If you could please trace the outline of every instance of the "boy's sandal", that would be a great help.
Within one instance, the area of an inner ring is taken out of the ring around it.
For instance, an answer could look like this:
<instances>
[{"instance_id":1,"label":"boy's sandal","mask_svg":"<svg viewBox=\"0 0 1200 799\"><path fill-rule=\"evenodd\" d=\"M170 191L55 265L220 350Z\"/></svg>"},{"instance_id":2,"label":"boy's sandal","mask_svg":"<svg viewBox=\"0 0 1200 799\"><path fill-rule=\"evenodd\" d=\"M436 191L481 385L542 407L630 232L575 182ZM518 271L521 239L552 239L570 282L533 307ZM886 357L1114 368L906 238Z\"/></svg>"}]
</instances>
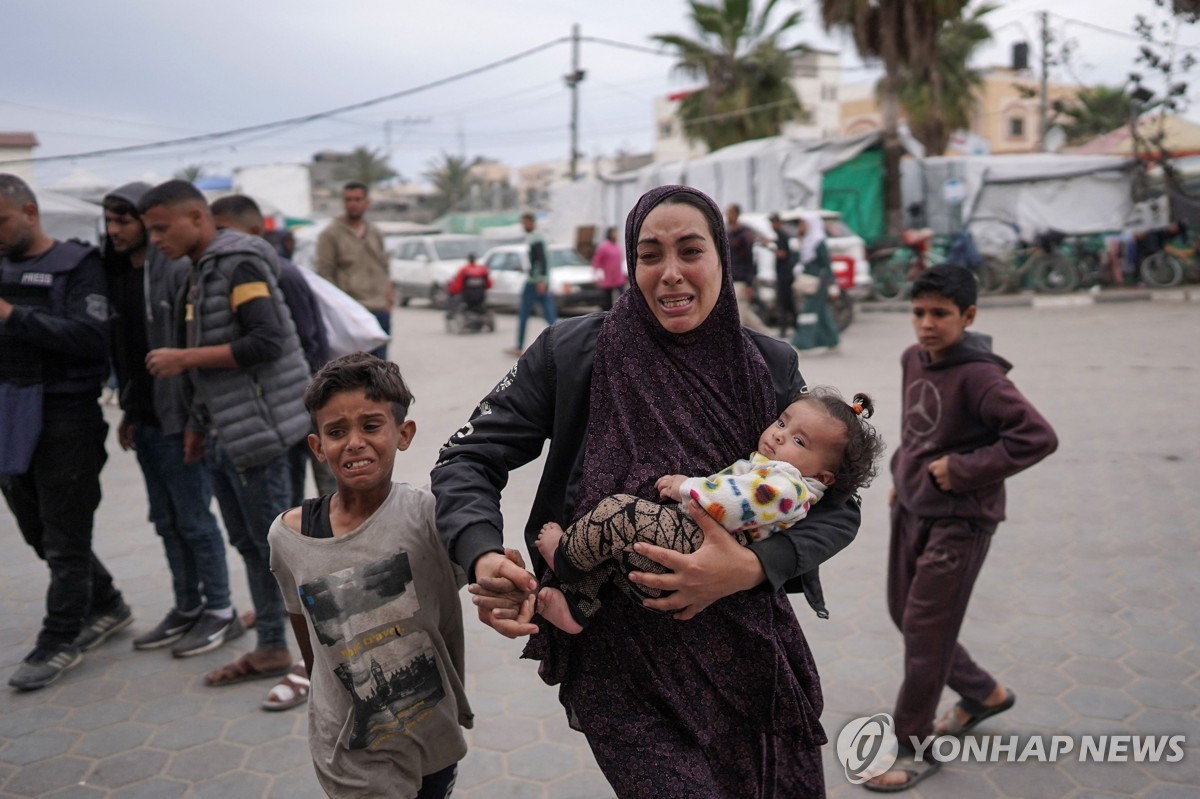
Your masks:
<instances>
[{"instance_id":1,"label":"boy's sandal","mask_svg":"<svg viewBox=\"0 0 1200 799\"><path fill-rule=\"evenodd\" d=\"M282 711L290 709L302 704L307 701L311 685L304 664L296 664L291 669L270 691L268 695L261 705L262 709L268 711Z\"/></svg>"},{"instance_id":2,"label":"boy's sandal","mask_svg":"<svg viewBox=\"0 0 1200 799\"><path fill-rule=\"evenodd\" d=\"M251 661L251 653L246 653L231 663L225 665L207 674L204 679L206 685L212 687L221 687L240 683L251 680L270 678L284 675L289 673L293 666L290 662L285 666L260 671Z\"/></svg>"},{"instance_id":3,"label":"boy's sandal","mask_svg":"<svg viewBox=\"0 0 1200 799\"><path fill-rule=\"evenodd\" d=\"M899 793L910 789L941 769L943 764L935 760L926 760L920 761L908 760L904 766L897 765L887 772L900 771L906 775L906 780L900 783L892 784L881 784L868 781L861 785L868 791L884 793Z\"/></svg>"},{"instance_id":4,"label":"boy's sandal","mask_svg":"<svg viewBox=\"0 0 1200 799\"><path fill-rule=\"evenodd\" d=\"M969 732L985 720L1008 710L1014 706L1017 697L1013 691L1006 689L1006 697L1004 701L993 707L978 705L965 699L960 701L935 722L934 733L939 736L944 735L958 736ZM968 716L967 722L959 722L958 715L959 709Z\"/></svg>"}]
</instances>

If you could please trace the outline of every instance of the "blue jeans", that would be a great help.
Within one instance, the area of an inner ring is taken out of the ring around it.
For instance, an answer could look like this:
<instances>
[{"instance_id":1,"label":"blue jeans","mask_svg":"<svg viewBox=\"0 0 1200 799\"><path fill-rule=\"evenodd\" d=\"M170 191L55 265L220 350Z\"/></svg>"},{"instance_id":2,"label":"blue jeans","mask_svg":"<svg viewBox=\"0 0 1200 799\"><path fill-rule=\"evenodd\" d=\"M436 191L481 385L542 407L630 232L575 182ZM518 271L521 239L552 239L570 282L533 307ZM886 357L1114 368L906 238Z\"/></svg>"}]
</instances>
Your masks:
<instances>
[{"instance_id":1,"label":"blue jeans","mask_svg":"<svg viewBox=\"0 0 1200 799\"><path fill-rule=\"evenodd\" d=\"M149 505L149 518L161 538L172 577L175 607L183 611L195 609L203 602L209 610L223 610L231 605L224 541L216 520L211 511L212 487L209 474L203 463L187 464L183 463L183 434L163 435L160 427L139 423L133 433L137 457L145 479Z\"/></svg>"},{"instance_id":2,"label":"blue jeans","mask_svg":"<svg viewBox=\"0 0 1200 799\"><path fill-rule=\"evenodd\" d=\"M537 284L531 281L526 281L520 299L518 310L518 326L516 347L520 350L524 349L526 326L532 310L535 304L540 306L547 325L553 325L557 319L556 305L548 283L545 284L546 289L545 293L539 295L537 291Z\"/></svg>"},{"instance_id":3,"label":"blue jeans","mask_svg":"<svg viewBox=\"0 0 1200 799\"><path fill-rule=\"evenodd\" d=\"M217 439L213 437L208 440L206 462L212 481L213 492L217 499L230 541L244 559L249 587L257 618L258 650L286 649L285 614L280 589L270 569L269 529L276 517L288 508L291 493L287 453L282 453L264 463L239 472Z\"/></svg>"},{"instance_id":4,"label":"blue jeans","mask_svg":"<svg viewBox=\"0 0 1200 799\"><path fill-rule=\"evenodd\" d=\"M390 335L391 331L391 310L383 310L381 311L371 311L381 326L384 332ZM388 343L386 342L370 353L383 360L388 360Z\"/></svg>"},{"instance_id":5,"label":"blue jeans","mask_svg":"<svg viewBox=\"0 0 1200 799\"><path fill-rule=\"evenodd\" d=\"M92 550L94 513L101 499L99 475L106 460L105 440L108 429L96 400L85 397L77 412L62 417L46 418L28 471L0 483L4 495L24 539L49 568L50 579L46 594L46 613L36 646L51 649L71 642L76 638L86 617L115 610L123 604L122 594L114 587L113 578Z\"/></svg>"}]
</instances>

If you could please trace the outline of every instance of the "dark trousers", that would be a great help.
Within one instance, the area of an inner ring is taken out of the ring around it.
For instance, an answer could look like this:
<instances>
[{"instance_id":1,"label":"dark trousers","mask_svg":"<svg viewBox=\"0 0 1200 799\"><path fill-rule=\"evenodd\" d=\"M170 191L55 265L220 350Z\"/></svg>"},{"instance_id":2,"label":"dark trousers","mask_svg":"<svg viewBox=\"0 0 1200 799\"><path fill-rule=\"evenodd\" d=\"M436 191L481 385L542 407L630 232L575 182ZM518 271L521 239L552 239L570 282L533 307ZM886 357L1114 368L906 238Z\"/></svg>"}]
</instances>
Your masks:
<instances>
[{"instance_id":1,"label":"dark trousers","mask_svg":"<svg viewBox=\"0 0 1200 799\"><path fill-rule=\"evenodd\" d=\"M227 609L231 603L224 539L211 508L212 490L209 472L203 463L183 463L183 433L164 436L160 428L140 423L134 430L136 453L146 483L150 520L161 538L172 577L175 607L182 611L195 610L203 604L210 610Z\"/></svg>"},{"instance_id":2,"label":"dark trousers","mask_svg":"<svg viewBox=\"0 0 1200 799\"><path fill-rule=\"evenodd\" d=\"M380 310L378 311L371 311L378 321L384 332L390 335L391 331L391 317L392 315L390 310ZM381 345L370 353L383 360L388 360L388 347L390 342Z\"/></svg>"},{"instance_id":3,"label":"dark trousers","mask_svg":"<svg viewBox=\"0 0 1200 799\"><path fill-rule=\"evenodd\" d=\"M106 460L105 441L108 429L98 405L93 401L81 404L78 411L67 418L45 418L39 441L27 473L8 479L2 491L26 542L49 567L50 581L46 596L46 615L36 644L40 648L54 648L74 641L86 616L111 611L124 601L111 576L92 551L93 516L101 497L99 474Z\"/></svg>"},{"instance_id":4,"label":"dark trousers","mask_svg":"<svg viewBox=\"0 0 1200 799\"><path fill-rule=\"evenodd\" d=\"M302 439L290 448L287 455L291 493L289 507L298 507L306 497L306 475L310 463L311 465L318 496L324 496L336 492L336 482L328 465L318 460L309 446L307 439Z\"/></svg>"},{"instance_id":5,"label":"dark trousers","mask_svg":"<svg viewBox=\"0 0 1200 799\"><path fill-rule=\"evenodd\" d=\"M422 783L418 793L416 799L448 799L451 795L457 778L457 763L432 774L423 776Z\"/></svg>"},{"instance_id":6,"label":"dark trousers","mask_svg":"<svg viewBox=\"0 0 1200 799\"><path fill-rule=\"evenodd\" d=\"M786 336L789 330L795 327L797 312L795 306L795 299L793 291L793 282L791 272L787 271L787 280L777 279L776 294L776 302L779 319L780 336Z\"/></svg>"},{"instance_id":7,"label":"dark trousers","mask_svg":"<svg viewBox=\"0 0 1200 799\"><path fill-rule=\"evenodd\" d=\"M269 529L276 517L289 507L291 489L286 451L265 463L242 470L237 469L217 439L210 438L206 456L207 465L230 542L243 558L251 596L256 612L255 628L258 638L258 650L286 649L285 614L281 593L270 567Z\"/></svg>"},{"instance_id":8,"label":"dark trousers","mask_svg":"<svg viewBox=\"0 0 1200 799\"><path fill-rule=\"evenodd\" d=\"M958 518L928 519L912 515L897 502L892 506L888 585L888 601L891 618L903 634L905 649L905 675L897 697L894 715L899 742L908 746L910 735L921 739L932 734L934 717L943 687L947 685L965 699L981 705L997 685L993 677L975 663L957 640L974 584L985 559L995 526Z\"/></svg>"}]
</instances>

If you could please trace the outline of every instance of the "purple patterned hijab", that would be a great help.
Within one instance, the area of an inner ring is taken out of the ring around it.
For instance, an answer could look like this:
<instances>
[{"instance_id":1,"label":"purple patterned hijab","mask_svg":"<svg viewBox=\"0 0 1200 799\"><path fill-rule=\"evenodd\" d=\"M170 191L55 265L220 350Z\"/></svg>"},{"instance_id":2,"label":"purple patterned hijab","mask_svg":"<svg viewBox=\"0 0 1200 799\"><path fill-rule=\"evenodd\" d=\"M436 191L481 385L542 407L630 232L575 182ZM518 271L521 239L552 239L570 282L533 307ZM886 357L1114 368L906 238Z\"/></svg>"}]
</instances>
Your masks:
<instances>
[{"instance_id":1,"label":"purple patterned hijab","mask_svg":"<svg viewBox=\"0 0 1200 799\"><path fill-rule=\"evenodd\" d=\"M576 504L576 519L606 496L622 492L657 501L654 482L664 474L711 474L746 456L755 448L759 435L776 416L775 394L765 361L741 325L729 267L729 241L718 206L706 195L690 187L670 185L654 188L641 197L627 218L625 243L631 288L617 301L603 323L596 343L582 478ZM644 219L657 205L678 194L692 195L708 208L709 227L720 256L723 279L719 297L707 319L689 333L671 334L661 326L638 287L636 245Z\"/></svg>"}]
</instances>

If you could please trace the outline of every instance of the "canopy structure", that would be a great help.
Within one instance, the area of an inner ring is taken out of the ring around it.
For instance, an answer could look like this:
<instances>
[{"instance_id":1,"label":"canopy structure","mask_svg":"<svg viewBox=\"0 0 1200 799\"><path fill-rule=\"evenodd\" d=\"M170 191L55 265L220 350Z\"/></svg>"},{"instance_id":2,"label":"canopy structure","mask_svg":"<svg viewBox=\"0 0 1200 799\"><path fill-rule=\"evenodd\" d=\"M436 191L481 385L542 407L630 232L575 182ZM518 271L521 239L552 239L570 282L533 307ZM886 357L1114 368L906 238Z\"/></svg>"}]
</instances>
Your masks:
<instances>
[{"instance_id":1,"label":"canopy structure","mask_svg":"<svg viewBox=\"0 0 1200 799\"><path fill-rule=\"evenodd\" d=\"M48 190L38 190L36 194L42 228L51 237L61 240L75 238L94 244L99 243L102 226L102 209L100 205Z\"/></svg>"},{"instance_id":2,"label":"canopy structure","mask_svg":"<svg viewBox=\"0 0 1200 799\"><path fill-rule=\"evenodd\" d=\"M941 233L953 230L960 224L984 220L1014 229L1025 239L1050 228L1072 233L1089 233L1122 230L1133 209L1132 180L1135 162L1119 156L1087 156L1040 153L1036 154L924 158L903 164L905 207L918 202L924 206L926 223ZM960 183L961 204L951 202L946 187L950 180Z\"/></svg>"},{"instance_id":3,"label":"canopy structure","mask_svg":"<svg viewBox=\"0 0 1200 799\"><path fill-rule=\"evenodd\" d=\"M1161 116L1153 115L1138 120L1138 136L1145 140L1152 141L1162 134L1161 143L1153 145L1165 150L1173 157L1180 157L1200 155L1200 125L1172 115ZM1130 126L1124 126L1081 145L1065 149L1063 153L1081 155L1114 155L1128 157L1135 157L1135 143ZM1142 147L1136 154L1142 158L1157 158L1157 152L1147 153Z\"/></svg>"},{"instance_id":4,"label":"canopy structure","mask_svg":"<svg viewBox=\"0 0 1200 799\"><path fill-rule=\"evenodd\" d=\"M547 235L556 240L573 240L572 231L580 224L621 226L629 210L644 192L658 185L677 183L695 187L710 195L719 205L738 204L744 212L766 213L798 207L822 208L827 177L832 171L879 147L880 133L874 132L857 138L811 142L780 136L738 143L693 160L651 164L634 171L552 187L550 201L552 213L546 223ZM866 224L873 227L882 225L882 159L866 158L853 174L836 181L839 197L834 210L841 210L851 226ZM866 192L850 191L853 182L862 182Z\"/></svg>"}]
</instances>

